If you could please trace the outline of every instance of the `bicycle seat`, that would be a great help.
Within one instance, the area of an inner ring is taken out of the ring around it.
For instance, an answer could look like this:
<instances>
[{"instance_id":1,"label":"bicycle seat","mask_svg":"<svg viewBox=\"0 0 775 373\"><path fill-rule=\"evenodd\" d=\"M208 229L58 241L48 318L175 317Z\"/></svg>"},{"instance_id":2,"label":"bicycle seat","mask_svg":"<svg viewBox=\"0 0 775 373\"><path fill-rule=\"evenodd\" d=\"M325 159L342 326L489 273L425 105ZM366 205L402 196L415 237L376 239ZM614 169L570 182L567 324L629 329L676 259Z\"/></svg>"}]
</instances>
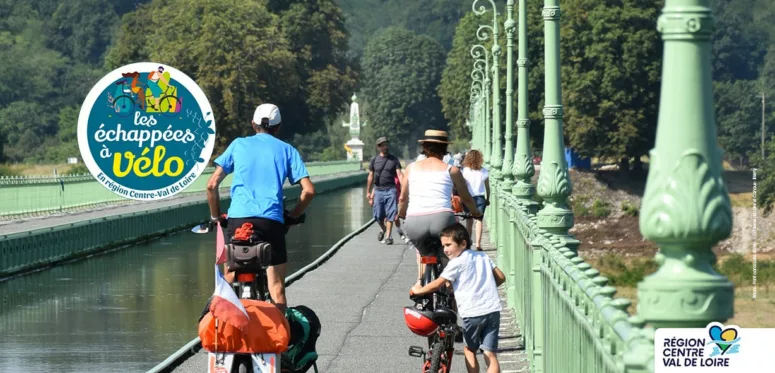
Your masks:
<instances>
[{"instance_id":1,"label":"bicycle seat","mask_svg":"<svg viewBox=\"0 0 775 373\"><path fill-rule=\"evenodd\" d=\"M439 324L456 323L457 319L457 315L451 309L442 307L437 309L433 311L433 320Z\"/></svg>"}]
</instances>

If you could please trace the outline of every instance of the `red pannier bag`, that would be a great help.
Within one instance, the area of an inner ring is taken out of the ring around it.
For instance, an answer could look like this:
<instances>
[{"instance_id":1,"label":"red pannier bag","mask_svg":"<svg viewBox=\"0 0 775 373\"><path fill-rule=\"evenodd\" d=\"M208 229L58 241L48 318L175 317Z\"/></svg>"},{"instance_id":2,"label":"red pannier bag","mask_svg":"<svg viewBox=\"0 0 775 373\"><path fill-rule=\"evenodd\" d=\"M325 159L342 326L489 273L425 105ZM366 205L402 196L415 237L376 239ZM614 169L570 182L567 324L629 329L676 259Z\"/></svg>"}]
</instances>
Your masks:
<instances>
[{"instance_id":1,"label":"red pannier bag","mask_svg":"<svg viewBox=\"0 0 775 373\"><path fill-rule=\"evenodd\" d=\"M210 352L243 353L282 353L287 350L290 339L290 326L288 321L279 309L273 304L258 300L240 299L248 314L250 319L247 332L244 333L239 329L219 319L217 334L217 351L216 347L216 340L215 319L210 311L199 321L199 335L204 349Z\"/></svg>"}]
</instances>

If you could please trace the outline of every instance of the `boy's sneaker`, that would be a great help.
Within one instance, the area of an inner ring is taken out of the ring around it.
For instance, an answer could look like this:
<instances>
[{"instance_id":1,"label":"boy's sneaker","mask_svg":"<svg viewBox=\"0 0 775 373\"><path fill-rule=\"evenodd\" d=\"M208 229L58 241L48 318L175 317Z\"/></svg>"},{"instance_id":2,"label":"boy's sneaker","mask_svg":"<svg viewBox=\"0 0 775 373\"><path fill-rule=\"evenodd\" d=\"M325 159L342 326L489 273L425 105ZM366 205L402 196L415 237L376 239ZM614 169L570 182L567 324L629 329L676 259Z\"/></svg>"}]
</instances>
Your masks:
<instances>
[{"instance_id":1,"label":"boy's sneaker","mask_svg":"<svg viewBox=\"0 0 775 373\"><path fill-rule=\"evenodd\" d=\"M393 243L393 239L391 238L387 238L380 242L387 245L392 245Z\"/></svg>"},{"instance_id":2,"label":"boy's sneaker","mask_svg":"<svg viewBox=\"0 0 775 373\"><path fill-rule=\"evenodd\" d=\"M384 243L384 236L385 232L384 231L380 231L378 234L378 241L382 241L380 242Z\"/></svg>"}]
</instances>

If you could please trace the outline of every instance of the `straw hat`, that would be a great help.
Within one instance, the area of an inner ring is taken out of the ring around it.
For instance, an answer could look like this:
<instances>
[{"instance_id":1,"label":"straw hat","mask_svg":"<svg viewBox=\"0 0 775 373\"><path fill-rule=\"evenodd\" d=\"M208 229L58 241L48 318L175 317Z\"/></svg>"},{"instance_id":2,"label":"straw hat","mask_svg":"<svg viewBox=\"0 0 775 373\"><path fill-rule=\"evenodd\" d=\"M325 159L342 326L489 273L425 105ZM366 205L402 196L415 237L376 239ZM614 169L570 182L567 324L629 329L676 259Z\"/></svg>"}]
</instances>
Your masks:
<instances>
[{"instance_id":1,"label":"straw hat","mask_svg":"<svg viewBox=\"0 0 775 373\"><path fill-rule=\"evenodd\" d=\"M448 134L446 131L436 130L426 130L423 138L417 141L421 144L427 142L432 143L451 144L448 140Z\"/></svg>"}]
</instances>

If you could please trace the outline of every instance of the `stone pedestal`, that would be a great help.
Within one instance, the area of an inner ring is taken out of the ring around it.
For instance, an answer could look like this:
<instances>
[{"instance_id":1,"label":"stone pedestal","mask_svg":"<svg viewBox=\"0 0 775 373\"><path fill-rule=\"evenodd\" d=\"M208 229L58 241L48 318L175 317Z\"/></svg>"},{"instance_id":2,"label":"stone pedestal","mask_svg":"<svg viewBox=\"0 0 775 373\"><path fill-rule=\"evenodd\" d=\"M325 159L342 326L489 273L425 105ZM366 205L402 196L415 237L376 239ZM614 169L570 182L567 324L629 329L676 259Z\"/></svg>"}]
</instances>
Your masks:
<instances>
[{"instance_id":1,"label":"stone pedestal","mask_svg":"<svg viewBox=\"0 0 775 373\"><path fill-rule=\"evenodd\" d=\"M363 149L365 144L355 137L346 143L347 147L351 150L347 156L347 160L350 161L354 160L363 161Z\"/></svg>"}]
</instances>

